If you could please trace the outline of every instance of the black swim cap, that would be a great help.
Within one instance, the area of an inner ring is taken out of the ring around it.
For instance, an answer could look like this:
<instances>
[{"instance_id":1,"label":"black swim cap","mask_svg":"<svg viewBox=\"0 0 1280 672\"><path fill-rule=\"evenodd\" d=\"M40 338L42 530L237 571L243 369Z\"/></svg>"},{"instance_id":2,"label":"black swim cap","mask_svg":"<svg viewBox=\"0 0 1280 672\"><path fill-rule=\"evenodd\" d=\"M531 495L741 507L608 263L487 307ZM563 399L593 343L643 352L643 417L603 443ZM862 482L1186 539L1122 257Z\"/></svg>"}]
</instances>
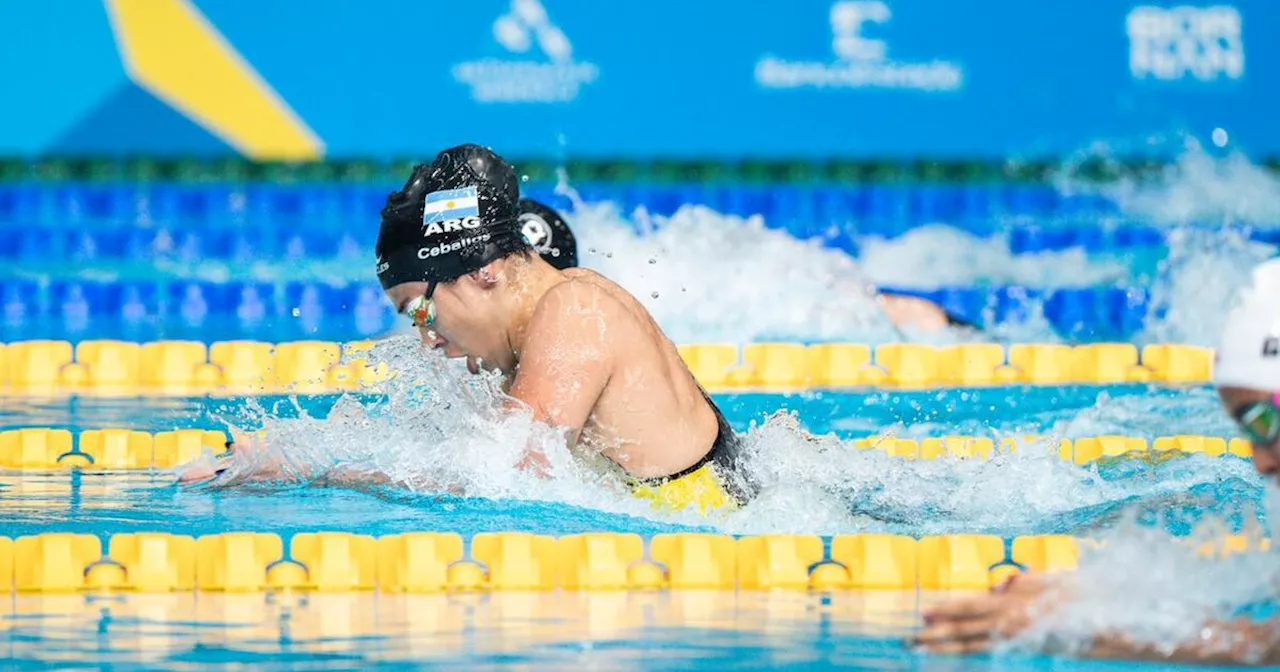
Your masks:
<instances>
[{"instance_id":1,"label":"black swim cap","mask_svg":"<svg viewBox=\"0 0 1280 672\"><path fill-rule=\"evenodd\" d=\"M384 289L407 282L424 281L451 281L481 268L492 261L530 247L520 232L518 203L519 190L514 168L488 148L468 144L445 150L430 164L419 164L402 189L389 195L381 214L381 226L376 246L378 278Z\"/></svg>"},{"instance_id":2,"label":"black swim cap","mask_svg":"<svg viewBox=\"0 0 1280 672\"><path fill-rule=\"evenodd\" d=\"M519 202L521 231L525 238L545 261L560 270L577 267L578 263L575 238L566 221L553 209L533 199L523 199Z\"/></svg>"}]
</instances>

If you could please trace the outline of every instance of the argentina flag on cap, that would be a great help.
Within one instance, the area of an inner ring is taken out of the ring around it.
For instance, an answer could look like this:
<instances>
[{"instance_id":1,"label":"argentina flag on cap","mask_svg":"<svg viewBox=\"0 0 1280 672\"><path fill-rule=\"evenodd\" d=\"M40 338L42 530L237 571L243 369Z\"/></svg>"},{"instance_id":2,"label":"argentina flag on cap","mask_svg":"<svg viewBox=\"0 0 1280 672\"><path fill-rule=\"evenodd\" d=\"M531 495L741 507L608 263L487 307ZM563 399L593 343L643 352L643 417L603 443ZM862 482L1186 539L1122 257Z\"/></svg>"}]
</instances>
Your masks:
<instances>
[{"instance_id":1,"label":"argentina flag on cap","mask_svg":"<svg viewBox=\"0 0 1280 672\"><path fill-rule=\"evenodd\" d=\"M479 217L478 189L474 186L456 189L433 192L426 194L425 201L423 219L424 224L468 217Z\"/></svg>"}]
</instances>

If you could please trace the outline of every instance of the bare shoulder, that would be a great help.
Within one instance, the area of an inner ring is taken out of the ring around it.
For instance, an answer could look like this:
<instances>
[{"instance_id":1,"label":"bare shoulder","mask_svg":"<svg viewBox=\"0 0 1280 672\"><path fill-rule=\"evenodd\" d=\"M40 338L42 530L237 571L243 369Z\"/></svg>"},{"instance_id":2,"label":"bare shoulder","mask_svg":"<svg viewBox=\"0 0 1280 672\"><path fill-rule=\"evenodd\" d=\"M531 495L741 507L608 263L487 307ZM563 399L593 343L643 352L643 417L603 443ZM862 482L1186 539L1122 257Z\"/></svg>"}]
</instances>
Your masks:
<instances>
[{"instance_id":1,"label":"bare shoulder","mask_svg":"<svg viewBox=\"0 0 1280 672\"><path fill-rule=\"evenodd\" d=\"M531 319L531 338L543 334L562 342L569 341L581 344L605 341L610 328L619 326L620 321L628 319L630 311L610 287L600 281L609 282L596 274L572 277L550 289L540 301Z\"/></svg>"}]
</instances>

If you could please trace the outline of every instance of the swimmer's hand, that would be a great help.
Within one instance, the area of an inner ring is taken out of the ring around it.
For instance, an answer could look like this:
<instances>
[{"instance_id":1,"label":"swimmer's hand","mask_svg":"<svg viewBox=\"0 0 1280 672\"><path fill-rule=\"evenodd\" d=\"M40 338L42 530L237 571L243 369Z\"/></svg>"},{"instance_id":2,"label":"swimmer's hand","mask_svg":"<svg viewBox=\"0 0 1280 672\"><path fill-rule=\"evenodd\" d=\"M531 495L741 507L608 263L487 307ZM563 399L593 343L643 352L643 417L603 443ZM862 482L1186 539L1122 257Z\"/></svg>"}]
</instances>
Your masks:
<instances>
[{"instance_id":1,"label":"swimmer's hand","mask_svg":"<svg viewBox=\"0 0 1280 672\"><path fill-rule=\"evenodd\" d=\"M543 452L531 449L526 451L525 455L515 466L522 471L523 471L545 479L550 477L550 462Z\"/></svg>"},{"instance_id":2,"label":"swimmer's hand","mask_svg":"<svg viewBox=\"0 0 1280 672\"><path fill-rule=\"evenodd\" d=\"M988 594L955 600L924 611L924 625L913 643L930 653L967 654L989 651L997 641L1013 637L1049 613L1069 597L1063 582L1041 575L1032 574L1014 577ZM1084 655L1091 658L1192 662L1223 664L1280 664L1280 618L1261 622L1239 619L1231 622L1209 622L1203 627L1198 640L1181 644L1171 651L1136 642L1121 632L1102 632L1093 637Z\"/></svg>"},{"instance_id":3,"label":"swimmer's hand","mask_svg":"<svg viewBox=\"0 0 1280 672\"><path fill-rule=\"evenodd\" d=\"M204 455L195 461L184 466L178 478L178 483L182 485L190 485L210 482L225 471L230 465L230 460L234 457L231 453L235 448L234 444L228 446L228 453L217 456Z\"/></svg>"},{"instance_id":4,"label":"swimmer's hand","mask_svg":"<svg viewBox=\"0 0 1280 672\"><path fill-rule=\"evenodd\" d=\"M967 654L988 651L997 640L1009 638L1023 630L1054 605L1061 594L1060 586L1049 577L1034 575L1013 576L1003 585L986 594L951 601L925 611L923 615L924 626L917 635L914 643L925 650L934 653Z\"/></svg>"}]
</instances>

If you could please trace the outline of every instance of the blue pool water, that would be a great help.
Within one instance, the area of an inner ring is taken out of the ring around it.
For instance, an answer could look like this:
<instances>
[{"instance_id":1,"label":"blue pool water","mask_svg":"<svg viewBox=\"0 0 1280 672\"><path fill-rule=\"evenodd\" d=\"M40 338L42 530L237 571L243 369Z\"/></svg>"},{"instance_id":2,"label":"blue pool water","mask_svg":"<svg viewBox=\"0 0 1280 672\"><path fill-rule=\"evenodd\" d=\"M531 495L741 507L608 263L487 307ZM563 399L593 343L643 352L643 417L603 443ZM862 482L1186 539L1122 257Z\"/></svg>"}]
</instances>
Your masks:
<instances>
[{"instance_id":1,"label":"blue pool water","mask_svg":"<svg viewBox=\"0 0 1280 672\"><path fill-rule=\"evenodd\" d=\"M1050 445L981 462L952 459L912 463L837 445L833 454L788 454L764 452L785 466L759 499L734 517L710 519L648 511L623 496L561 484L562 498L455 497L408 490L326 487L298 483L260 483L227 488L178 487L171 473L10 473L0 476L0 531L9 537L57 530L104 535L146 530L198 535L241 530L290 534L321 529L380 535L423 530L463 533L518 530L555 535L598 530L631 531L642 535L678 531L846 533L888 531L919 535L954 532L1094 534L1114 526L1122 511L1140 510L1139 521L1182 536L1203 520L1219 520L1237 530L1263 500L1263 485L1245 461L1234 457L1118 458L1086 467L1063 463ZM901 642L915 628L918 608L941 596L909 594L756 594L743 592L657 595L255 596L17 596L0 599L0 653L29 666L93 659L121 669L178 669L212 662L337 669L409 662L486 668L584 666L599 669L712 669L730 661L762 669L805 669L859 666L897 670L944 665L949 669L1118 669L1117 664L1065 662L1047 657L979 659L922 658ZM765 419L777 409L791 409L809 431L851 439L873 427L916 438L950 432L989 436L1034 433L1070 438L1118 431L1150 439L1171 434L1229 434L1209 388L1173 390L1131 385L1111 387L999 388L921 392L848 392L794 395L740 394L717 397L737 430L783 451L805 450L785 440L797 431L790 423ZM186 427L224 427L227 421L255 428L248 399L6 399L0 402L0 430L31 425L71 428L120 427L152 431ZM337 396L261 399L269 427L279 430L303 415L317 419L316 436L347 421L331 415ZM857 486L840 497L863 509L856 514L805 511L831 506L812 491L827 481L807 478L802 462L826 458L824 467Z\"/></svg>"},{"instance_id":2,"label":"blue pool water","mask_svg":"<svg viewBox=\"0 0 1280 672\"><path fill-rule=\"evenodd\" d=\"M352 531L381 535L405 531L528 531L554 535L587 531L847 534L878 531L905 533L1075 534L1108 540L1083 575L1100 586L1080 617L1090 624L1134 612L1154 642L1220 606L1270 605L1276 594L1247 582L1272 572L1187 558L1176 540L1274 526L1276 494L1242 458L1140 454L1078 466L1057 458L1057 440L1096 436L1233 435L1212 388L1125 385L716 395L736 431L744 432L761 495L741 511L711 517L654 511L589 471L557 471L550 481L531 483L506 466L504 450L529 438L529 427L488 423L484 404L454 389L452 412L434 399L309 397L128 399L0 397L0 430L32 426L83 429L265 428L276 445L321 472L341 463L392 472L410 485L395 488L321 486L311 476L225 486L178 487L172 473L0 473L0 534L11 537L52 531L102 534L150 530L178 533ZM988 338L1006 342L1123 340L1215 344L1227 299L1254 262L1276 252L1280 184L1258 168L1191 156L1165 181L1097 190L996 185L962 196L929 184L842 195L828 189L753 188L700 193L583 188L571 214L583 261L636 294L675 342L842 341L874 343L905 338L868 315L866 283L930 292L946 305L979 313ZM1132 670L1131 665L1037 657L921 657L901 643L917 625L919 608L937 595L724 593L395 596L387 595L0 595L0 655L17 667L77 666L180 670L205 664L336 669L405 665L472 668L713 669L729 664L764 669ZM241 203L227 188L156 186L155 200L77 185L42 191L25 184L0 194L0 343L32 338L347 340L384 334L394 318L368 278L377 198L350 190L250 189ZM873 434L907 437L1042 435L1046 438L989 460L906 461L853 447L851 440ZM468 496L442 495L438 483L459 485ZM568 197L545 190L539 195L568 209Z\"/></svg>"}]
</instances>

